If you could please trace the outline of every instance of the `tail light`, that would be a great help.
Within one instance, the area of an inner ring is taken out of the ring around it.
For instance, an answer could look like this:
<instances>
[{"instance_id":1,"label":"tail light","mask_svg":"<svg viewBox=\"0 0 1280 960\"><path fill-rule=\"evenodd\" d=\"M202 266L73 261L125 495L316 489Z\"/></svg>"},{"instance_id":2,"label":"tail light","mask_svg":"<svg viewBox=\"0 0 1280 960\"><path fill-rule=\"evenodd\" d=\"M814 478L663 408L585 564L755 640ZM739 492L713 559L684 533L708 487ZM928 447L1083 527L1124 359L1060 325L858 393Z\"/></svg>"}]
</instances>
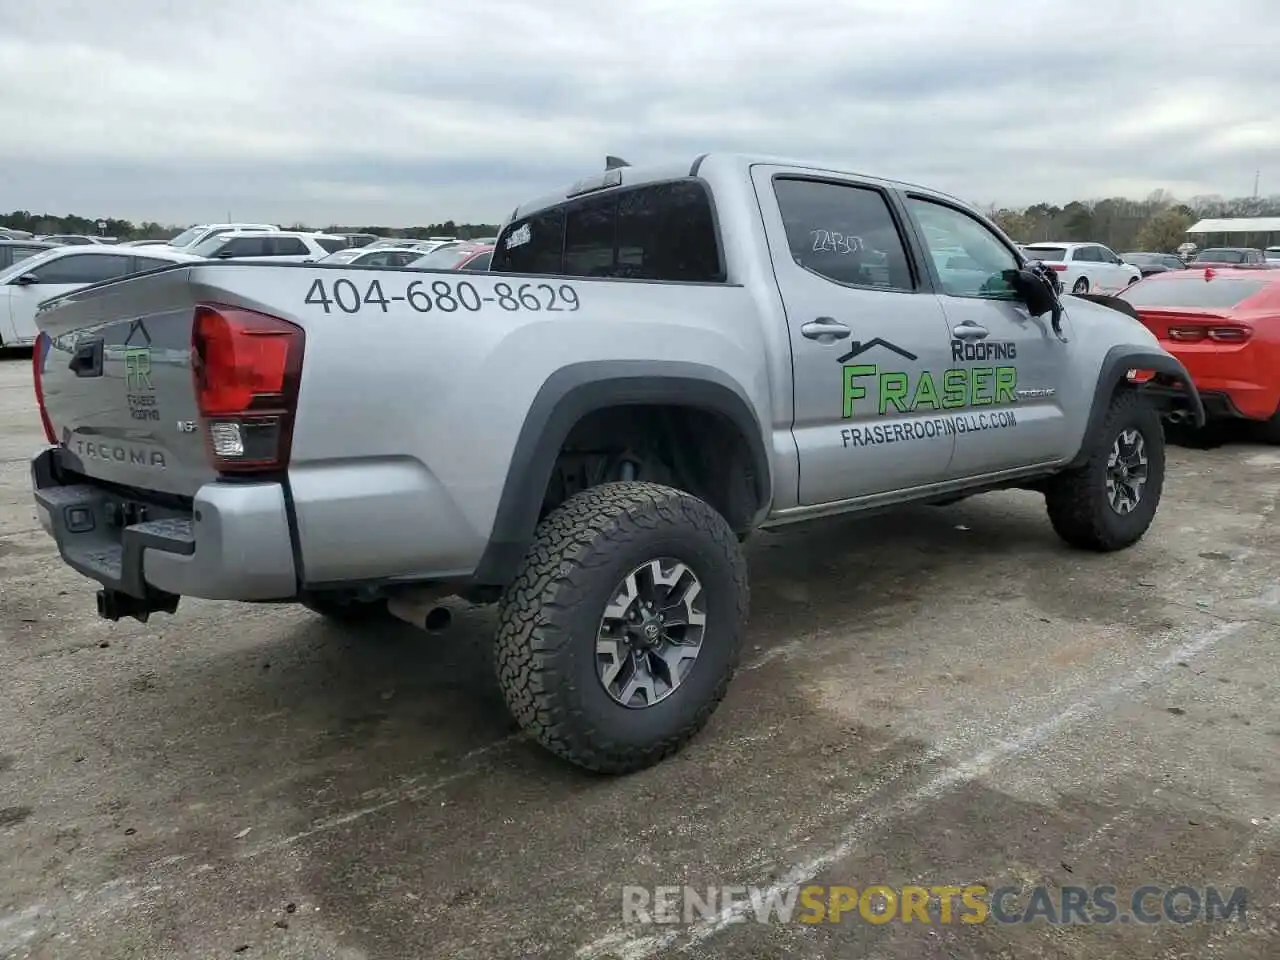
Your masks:
<instances>
[{"instance_id":1,"label":"tail light","mask_svg":"<svg viewBox=\"0 0 1280 960\"><path fill-rule=\"evenodd\" d=\"M1052 263L1048 265L1052 268L1051 269L1057 272L1066 272L1068 268L1065 263Z\"/></svg>"},{"instance_id":2,"label":"tail light","mask_svg":"<svg viewBox=\"0 0 1280 960\"><path fill-rule=\"evenodd\" d=\"M1168 327L1168 338L1174 341L1188 343L1209 340L1221 343L1245 343L1251 338L1251 329L1243 326L1178 325Z\"/></svg>"},{"instance_id":3,"label":"tail light","mask_svg":"<svg viewBox=\"0 0 1280 960\"><path fill-rule=\"evenodd\" d=\"M42 380L45 360L51 345L48 335L44 333L39 333L33 351L33 380L35 396L46 439L49 444L53 444L57 442L54 428L46 408Z\"/></svg>"},{"instance_id":4,"label":"tail light","mask_svg":"<svg viewBox=\"0 0 1280 960\"><path fill-rule=\"evenodd\" d=\"M226 472L275 470L287 466L297 403L305 341L304 331L288 321L240 308L206 303L195 309L192 338L192 367L198 406L203 421L214 468Z\"/></svg>"}]
</instances>

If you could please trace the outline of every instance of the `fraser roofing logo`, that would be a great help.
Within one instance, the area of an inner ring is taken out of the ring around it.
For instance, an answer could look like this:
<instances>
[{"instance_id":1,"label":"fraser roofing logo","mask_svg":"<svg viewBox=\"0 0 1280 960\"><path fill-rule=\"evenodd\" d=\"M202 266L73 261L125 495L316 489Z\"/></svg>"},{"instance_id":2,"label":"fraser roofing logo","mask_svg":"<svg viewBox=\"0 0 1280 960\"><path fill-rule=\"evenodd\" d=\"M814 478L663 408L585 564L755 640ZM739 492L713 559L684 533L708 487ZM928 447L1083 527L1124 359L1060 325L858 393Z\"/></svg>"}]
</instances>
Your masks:
<instances>
[{"instance_id":1,"label":"fraser roofing logo","mask_svg":"<svg viewBox=\"0 0 1280 960\"><path fill-rule=\"evenodd\" d=\"M908 360L913 361L918 359L917 355L881 338L875 338L866 342L852 341L848 352L836 359L838 363L843 364L877 346L883 347L899 355Z\"/></svg>"},{"instance_id":2,"label":"fraser roofing logo","mask_svg":"<svg viewBox=\"0 0 1280 960\"><path fill-rule=\"evenodd\" d=\"M152 339L142 320L137 318L132 324L124 342L124 357L126 369L126 389L128 393L149 392L155 390L151 380L151 349ZM141 333L141 339L135 343L134 336Z\"/></svg>"}]
</instances>

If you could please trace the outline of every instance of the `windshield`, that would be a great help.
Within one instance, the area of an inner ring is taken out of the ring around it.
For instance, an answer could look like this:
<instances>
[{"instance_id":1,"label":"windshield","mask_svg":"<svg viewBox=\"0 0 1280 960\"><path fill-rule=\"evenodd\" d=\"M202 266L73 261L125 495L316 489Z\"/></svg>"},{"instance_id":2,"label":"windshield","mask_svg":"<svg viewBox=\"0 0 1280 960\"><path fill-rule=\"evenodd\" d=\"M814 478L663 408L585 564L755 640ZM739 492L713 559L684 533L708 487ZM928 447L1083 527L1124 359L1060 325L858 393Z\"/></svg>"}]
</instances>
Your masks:
<instances>
[{"instance_id":1,"label":"windshield","mask_svg":"<svg viewBox=\"0 0 1280 960\"><path fill-rule=\"evenodd\" d=\"M1191 309L1221 309L1232 308L1262 291L1267 285L1265 281L1228 278L1220 278L1207 281L1200 279L1200 271L1196 271L1191 277L1176 273L1177 279L1149 279L1135 284L1116 295L1138 308L1149 307L1165 307Z\"/></svg>"},{"instance_id":2,"label":"windshield","mask_svg":"<svg viewBox=\"0 0 1280 960\"><path fill-rule=\"evenodd\" d=\"M202 241L189 249L190 254L205 257L210 257L215 253L226 243L229 238L222 234L215 234Z\"/></svg>"},{"instance_id":3,"label":"windshield","mask_svg":"<svg viewBox=\"0 0 1280 960\"><path fill-rule=\"evenodd\" d=\"M409 265L415 268L452 270L471 256L477 252L478 247L458 244L453 244L433 251L415 260Z\"/></svg>"},{"instance_id":4,"label":"windshield","mask_svg":"<svg viewBox=\"0 0 1280 960\"><path fill-rule=\"evenodd\" d=\"M198 225L190 228L184 231L172 239L168 241L168 245L175 247L184 247L190 244L200 236L206 228L202 225Z\"/></svg>"},{"instance_id":5,"label":"windshield","mask_svg":"<svg viewBox=\"0 0 1280 960\"><path fill-rule=\"evenodd\" d=\"M1201 252L1195 256L1193 262L1205 262L1210 261L1220 263L1240 263L1245 262L1246 256L1245 251L1228 249L1208 249Z\"/></svg>"},{"instance_id":6,"label":"windshield","mask_svg":"<svg viewBox=\"0 0 1280 960\"><path fill-rule=\"evenodd\" d=\"M1044 246L1027 246L1022 249L1027 257L1034 260L1039 260L1051 262L1060 262L1064 260L1066 255L1066 248L1062 247Z\"/></svg>"},{"instance_id":7,"label":"windshield","mask_svg":"<svg viewBox=\"0 0 1280 960\"><path fill-rule=\"evenodd\" d=\"M358 257L364 255L366 251L355 249L343 249L321 258L316 262L321 263L350 263Z\"/></svg>"}]
</instances>

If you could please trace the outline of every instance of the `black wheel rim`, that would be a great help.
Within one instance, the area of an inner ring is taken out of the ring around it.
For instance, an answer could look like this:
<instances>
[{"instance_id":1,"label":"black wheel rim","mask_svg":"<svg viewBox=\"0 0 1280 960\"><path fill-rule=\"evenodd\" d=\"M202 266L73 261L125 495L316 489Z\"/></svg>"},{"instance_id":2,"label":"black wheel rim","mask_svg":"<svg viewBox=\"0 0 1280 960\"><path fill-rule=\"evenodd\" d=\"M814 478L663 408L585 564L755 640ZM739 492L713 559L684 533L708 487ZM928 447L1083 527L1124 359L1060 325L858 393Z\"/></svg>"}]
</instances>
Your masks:
<instances>
[{"instance_id":1,"label":"black wheel rim","mask_svg":"<svg viewBox=\"0 0 1280 960\"><path fill-rule=\"evenodd\" d=\"M1106 472L1106 486L1109 505L1115 513L1122 516L1130 514L1142 501L1149 474L1149 466L1143 433L1136 429L1128 429L1120 432L1114 441L1108 457Z\"/></svg>"},{"instance_id":2,"label":"black wheel rim","mask_svg":"<svg viewBox=\"0 0 1280 960\"><path fill-rule=\"evenodd\" d=\"M701 582L687 563L671 558L659 558L636 566L614 589L600 622L596 644L597 675L604 689L615 702L630 709L643 709L665 700L686 680L701 651L706 627L705 598Z\"/></svg>"}]
</instances>

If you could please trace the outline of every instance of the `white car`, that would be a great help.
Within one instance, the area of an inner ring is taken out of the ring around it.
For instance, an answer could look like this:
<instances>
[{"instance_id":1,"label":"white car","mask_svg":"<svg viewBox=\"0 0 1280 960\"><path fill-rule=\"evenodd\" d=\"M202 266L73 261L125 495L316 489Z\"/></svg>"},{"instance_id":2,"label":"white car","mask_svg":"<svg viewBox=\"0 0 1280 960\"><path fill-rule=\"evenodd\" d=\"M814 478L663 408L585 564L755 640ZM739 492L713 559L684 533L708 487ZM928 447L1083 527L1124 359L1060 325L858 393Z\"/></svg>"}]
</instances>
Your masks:
<instances>
[{"instance_id":1,"label":"white car","mask_svg":"<svg viewBox=\"0 0 1280 960\"><path fill-rule=\"evenodd\" d=\"M201 258L165 249L148 249L138 252L104 245L95 244L58 247L25 259L0 272L0 347L24 346L34 343L38 333L34 320L36 309L41 302L73 291L84 286L154 269L179 262L194 262Z\"/></svg>"},{"instance_id":2,"label":"white car","mask_svg":"<svg viewBox=\"0 0 1280 960\"><path fill-rule=\"evenodd\" d=\"M450 241L441 239L425 239L383 238L366 245L365 249L382 249L389 248L418 250L420 254L428 253Z\"/></svg>"},{"instance_id":3,"label":"white car","mask_svg":"<svg viewBox=\"0 0 1280 960\"><path fill-rule=\"evenodd\" d=\"M290 231L255 231L234 231L218 234L188 248L190 254L211 259L268 260L272 262L314 262L349 246L344 236Z\"/></svg>"},{"instance_id":4,"label":"white car","mask_svg":"<svg viewBox=\"0 0 1280 960\"><path fill-rule=\"evenodd\" d=\"M193 226L166 242L167 247L189 253L192 247L205 241L214 236L235 231L277 231L281 229L278 225L261 223L221 223L217 224L200 224Z\"/></svg>"},{"instance_id":5,"label":"white car","mask_svg":"<svg viewBox=\"0 0 1280 960\"><path fill-rule=\"evenodd\" d=\"M1022 249L1029 258L1043 261L1058 274L1064 290L1073 293L1090 293L1111 294L1119 292L1141 279L1141 272L1138 267L1125 263L1117 254L1101 244L1042 241L1026 245Z\"/></svg>"},{"instance_id":6,"label":"white car","mask_svg":"<svg viewBox=\"0 0 1280 960\"><path fill-rule=\"evenodd\" d=\"M1280 246L1268 246L1264 252L1265 260L1269 263L1276 262L1280 262Z\"/></svg>"},{"instance_id":7,"label":"white car","mask_svg":"<svg viewBox=\"0 0 1280 960\"><path fill-rule=\"evenodd\" d=\"M372 249L366 248L348 248L328 255L317 262L327 264L343 264L351 266L377 266L400 267L405 266L423 256L421 250L409 248L383 247Z\"/></svg>"}]
</instances>

